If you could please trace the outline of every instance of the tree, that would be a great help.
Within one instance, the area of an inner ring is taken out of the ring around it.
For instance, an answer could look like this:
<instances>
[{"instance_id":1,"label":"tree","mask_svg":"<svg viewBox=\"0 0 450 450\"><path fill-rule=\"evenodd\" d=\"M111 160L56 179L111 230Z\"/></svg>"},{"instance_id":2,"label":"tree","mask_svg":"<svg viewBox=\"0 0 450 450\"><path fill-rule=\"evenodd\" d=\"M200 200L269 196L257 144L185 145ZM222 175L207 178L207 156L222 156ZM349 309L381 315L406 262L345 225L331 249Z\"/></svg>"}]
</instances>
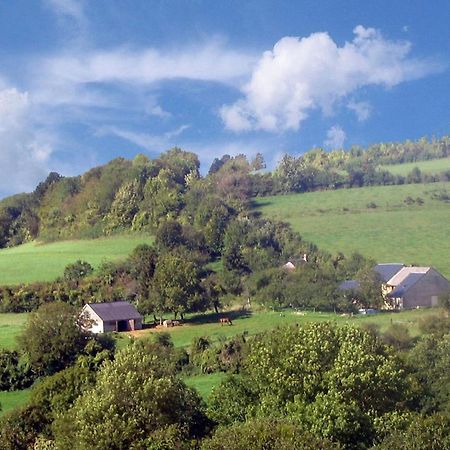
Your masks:
<instances>
[{"instance_id":1,"label":"tree","mask_svg":"<svg viewBox=\"0 0 450 450\"><path fill-rule=\"evenodd\" d=\"M98 373L96 385L76 400L74 406L62 417L54 425L57 448L79 450L88 448L94 450L140 448L146 448L145 441L155 433L169 428L178 430L180 437L187 438L199 437L208 430L207 421L202 412L202 402L197 394L176 377L167 375L158 370L158 362L154 354L146 351L142 343L136 342L118 352L114 361L105 363Z\"/></svg>"},{"instance_id":2,"label":"tree","mask_svg":"<svg viewBox=\"0 0 450 450\"><path fill-rule=\"evenodd\" d=\"M200 277L200 268L196 261L184 250L180 249L177 251L167 252L159 257L157 262L153 284L154 292L157 302L153 311L161 313L171 311L176 317L178 313L182 315L189 311L201 310L205 306Z\"/></svg>"},{"instance_id":3,"label":"tree","mask_svg":"<svg viewBox=\"0 0 450 450\"><path fill-rule=\"evenodd\" d=\"M302 430L296 425L287 420L277 419L258 419L256 420L250 420L246 422L233 424L232 426L219 428L210 439L205 440L202 444L201 450L259 450L263 449L280 450L308 450L312 449L329 450L337 450L341 447L337 444Z\"/></svg>"},{"instance_id":4,"label":"tree","mask_svg":"<svg viewBox=\"0 0 450 450\"><path fill-rule=\"evenodd\" d=\"M88 334L81 330L78 324L79 320L77 311L71 306L61 302L53 302L41 306L38 310L31 314L22 334L19 338L20 347L28 358L32 368L38 375L49 375L63 369L73 363L85 346L89 338Z\"/></svg>"},{"instance_id":5,"label":"tree","mask_svg":"<svg viewBox=\"0 0 450 450\"><path fill-rule=\"evenodd\" d=\"M93 272L93 267L86 261L79 260L74 263L67 265L64 271L63 277L67 281L74 282L78 285L79 281L83 278L89 275Z\"/></svg>"}]
</instances>

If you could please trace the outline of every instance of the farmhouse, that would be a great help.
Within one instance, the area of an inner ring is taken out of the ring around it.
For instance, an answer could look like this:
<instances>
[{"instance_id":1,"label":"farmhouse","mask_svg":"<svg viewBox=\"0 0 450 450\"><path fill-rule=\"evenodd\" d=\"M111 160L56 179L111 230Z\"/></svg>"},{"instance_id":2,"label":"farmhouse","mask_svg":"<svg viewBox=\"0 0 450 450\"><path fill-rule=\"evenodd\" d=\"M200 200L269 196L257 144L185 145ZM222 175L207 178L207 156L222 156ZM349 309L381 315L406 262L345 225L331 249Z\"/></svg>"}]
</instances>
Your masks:
<instances>
[{"instance_id":1,"label":"farmhouse","mask_svg":"<svg viewBox=\"0 0 450 450\"><path fill-rule=\"evenodd\" d=\"M391 309L405 309L421 307L428 307L437 306L439 297L450 292L450 285L447 279L435 269L431 267L410 267L401 267L391 278L384 282L383 287L383 293L385 298L386 306Z\"/></svg>"},{"instance_id":2,"label":"farmhouse","mask_svg":"<svg viewBox=\"0 0 450 450\"><path fill-rule=\"evenodd\" d=\"M117 301L119 302L99 303L86 304L82 310L81 315L86 324L85 329L94 333L101 333L114 331L118 332L123 331L130 331L142 329L142 317L133 305L125 301Z\"/></svg>"}]
</instances>

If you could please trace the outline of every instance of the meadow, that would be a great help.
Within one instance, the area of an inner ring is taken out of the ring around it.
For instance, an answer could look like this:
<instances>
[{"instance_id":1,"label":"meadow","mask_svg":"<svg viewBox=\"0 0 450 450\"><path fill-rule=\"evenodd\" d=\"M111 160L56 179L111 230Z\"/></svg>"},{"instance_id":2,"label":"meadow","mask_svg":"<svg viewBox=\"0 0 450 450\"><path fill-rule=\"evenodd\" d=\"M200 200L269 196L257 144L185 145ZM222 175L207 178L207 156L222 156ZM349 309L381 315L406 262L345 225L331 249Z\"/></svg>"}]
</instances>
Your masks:
<instances>
[{"instance_id":1,"label":"meadow","mask_svg":"<svg viewBox=\"0 0 450 450\"><path fill-rule=\"evenodd\" d=\"M232 318L233 326L221 326L218 322L218 316L214 314L203 314L191 316L183 326L164 329L156 329L148 328L134 334L136 338L152 339L155 332L168 332L172 338L175 346L188 348L195 337L208 336L214 343L238 335L251 336L283 325L304 324L311 322L318 322L331 321L337 324L346 325L364 326L370 324L376 324L382 332L393 325L402 324L408 329L411 336L416 336L420 334L419 323L425 317L442 313L436 309L424 309L407 311L395 313L382 313L370 316L360 315L349 316L330 313L310 312L299 312L292 310L283 310L282 312L268 311L253 312L249 311L230 311L226 314ZM25 314L0 314L0 348L12 349L16 348L15 338L22 330L29 315ZM198 390L203 399L207 399L213 387L218 385L227 375L223 373L201 374L182 377L186 384ZM30 393L29 389L24 391L0 392L1 415L10 410L25 404L28 400ZM131 342L129 333L117 333L115 336L119 349Z\"/></svg>"},{"instance_id":2,"label":"meadow","mask_svg":"<svg viewBox=\"0 0 450 450\"><path fill-rule=\"evenodd\" d=\"M399 175L404 176L408 175L415 167L419 168L422 173L431 174L437 174L443 171L450 170L450 157L445 158L436 159L425 161L421 161L391 165L386 165L380 166L381 169L386 170L390 172L395 175Z\"/></svg>"},{"instance_id":3,"label":"meadow","mask_svg":"<svg viewBox=\"0 0 450 450\"><path fill-rule=\"evenodd\" d=\"M95 269L104 261L126 258L137 245L145 243L149 244L153 243L153 236L137 234L127 234L88 240L76 240L47 243L32 242L17 246L0 250L0 284L12 284L28 283L39 281L51 281L62 275L66 266L80 259L89 262Z\"/></svg>"},{"instance_id":4,"label":"meadow","mask_svg":"<svg viewBox=\"0 0 450 450\"><path fill-rule=\"evenodd\" d=\"M31 389L24 389L26 390L14 391L0 391L0 404L1 408L0 413L0 417L6 413L11 410L19 407L26 404L28 401L31 393Z\"/></svg>"},{"instance_id":5,"label":"meadow","mask_svg":"<svg viewBox=\"0 0 450 450\"><path fill-rule=\"evenodd\" d=\"M263 198L257 200L254 205L264 216L287 222L305 239L315 244L320 248L334 254L341 252L348 254L358 252L379 262L402 262L406 264L428 265L433 266L450 279L450 203L432 198L431 193L436 190L445 189L450 193L450 183L434 183L393 186L380 186L324 191Z\"/></svg>"},{"instance_id":6,"label":"meadow","mask_svg":"<svg viewBox=\"0 0 450 450\"><path fill-rule=\"evenodd\" d=\"M0 349L5 349L12 350L17 347L17 343L16 338L21 333L28 318L29 314L27 313L2 313L0 316Z\"/></svg>"}]
</instances>

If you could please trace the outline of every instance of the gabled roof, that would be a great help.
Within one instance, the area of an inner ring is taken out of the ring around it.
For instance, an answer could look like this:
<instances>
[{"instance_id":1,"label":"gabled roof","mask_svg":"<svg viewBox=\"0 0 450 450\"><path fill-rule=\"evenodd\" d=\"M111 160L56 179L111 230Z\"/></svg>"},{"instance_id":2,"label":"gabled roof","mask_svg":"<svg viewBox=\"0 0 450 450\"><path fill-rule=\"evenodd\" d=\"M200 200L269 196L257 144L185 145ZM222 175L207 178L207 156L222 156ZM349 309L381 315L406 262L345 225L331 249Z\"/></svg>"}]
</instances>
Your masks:
<instances>
[{"instance_id":1,"label":"gabled roof","mask_svg":"<svg viewBox=\"0 0 450 450\"><path fill-rule=\"evenodd\" d=\"M402 280L401 284L398 284L396 288L391 292L388 295L389 297L396 298L402 297L411 287L425 275L424 273L410 273Z\"/></svg>"},{"instance_id":2,"label":"gabled roof","mask_svg":"<svg viewBox=\"0 0 450 450\"><path fill-rule=\"evenodd\" d=\"M411 274L418 274L421 276L425 275L431 268L429 267L404 267L393 276L393 277L389 279L386 283L391 286L397 286L401 283L403 285L406 278Z\"/></svg>"},{"instance_id":3,"label":"gabled roof","mask_svg":"<svg viewBox=\"0 0 450 450\"><path fill-rule=\"evenodd\" d=\"M338 287L338 290L344 291L353 290L357 290L360 288L360 284L359 281L355 280L346 280L342 282L341 282Z\"/></svg>"},{"instance_id":4,"label":"gabled roof","mask_svg":"<svg viewBox=\"0 0 450 450\"><path fill-rule=\"evenodd\" d=\"M87 305L104 321L125 320L136 319L141 319L142 317L133 305L128 302L124 301L117 301L119 302L97 303L92 303Z\"/></svg>"},{"instance_id":5,"label":"gabled roof","mask_svg":"<svg viewBox=\"0 0 450 450\"><path fill-rule=\"evenodd\" d=\"M381 264L377 264L374 268L374 271L378 273L382 281L386 282L390 279L403 268L404 268L404 264L400 263L385 263Z\"/></svg>"}]
</instances>

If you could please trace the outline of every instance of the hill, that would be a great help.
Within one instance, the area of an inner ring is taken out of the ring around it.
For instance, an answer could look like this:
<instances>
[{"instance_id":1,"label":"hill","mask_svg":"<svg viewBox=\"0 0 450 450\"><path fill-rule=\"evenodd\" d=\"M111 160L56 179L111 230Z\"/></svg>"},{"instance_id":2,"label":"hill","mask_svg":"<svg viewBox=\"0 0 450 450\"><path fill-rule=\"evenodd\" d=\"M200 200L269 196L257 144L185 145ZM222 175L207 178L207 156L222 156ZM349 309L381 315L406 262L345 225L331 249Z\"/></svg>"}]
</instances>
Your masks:
<instances>
[{"instance_id":1,"label":"hill","mask_svg":"<svg viewBox=\"0 0 450 450\"><path fill-rule=\"evenodd\" d=\"M136 246L143 243L151 244L154 240L150 235L133 234L131 235L121 235L89 240L80 240L64 241L45 244L34 242L0 250L0 285L11 284L28 283L38 281L50 281L62 275L66 265L80 259L88 262L96 269L103 261L116 260L127 257Z\"/></svg>"},{"instance_id":2,"label":"hill","mask_svg":"<svg viewBox=\"0 0 450 450\"><path fill-rule=\"evenodd\" d=\"M381 186L306 193L264 198L255 202L257 208L264 216L288 222L306 239L316 244L321 248L333 253L342 252L346 253L357 252L380 261L391 261L429 265L434 266L450 278L450 261L447 257L450 253L450 206L448 202L449 183L435 183L394 186Z\"/></svg>"},{"instance_id":3,"label":"hill","mask_svg":"<svg viewBox=\"0 0 450 450\"><path fill-rule=\"evenodd\" d=\"M450 158L442 158L438 159L434 159L425 161L419 161L399 164L383 165L380 169L388 171L394 175L407 176L413 169L417 168L424 174L436 175L444 171L450 170Z\"/></svg>"}]
</instances>

